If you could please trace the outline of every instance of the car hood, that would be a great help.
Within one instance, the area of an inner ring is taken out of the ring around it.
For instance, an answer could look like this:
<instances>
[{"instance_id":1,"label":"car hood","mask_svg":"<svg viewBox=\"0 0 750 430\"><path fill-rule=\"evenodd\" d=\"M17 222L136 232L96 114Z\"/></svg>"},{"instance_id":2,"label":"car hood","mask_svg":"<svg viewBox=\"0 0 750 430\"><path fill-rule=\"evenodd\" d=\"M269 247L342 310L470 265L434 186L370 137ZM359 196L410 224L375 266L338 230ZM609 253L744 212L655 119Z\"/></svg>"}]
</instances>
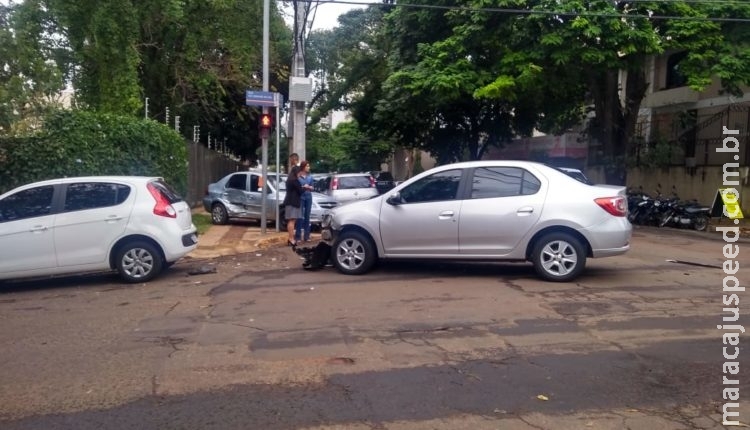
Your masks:
<instances>
[{"instance_id":1,"label":"car hood","mask_svg":"<svg viewBox=\"0 0 750 430\"><path fill-rule=\"evenodd\" d=\"M313 201L330 201L335 202L336 200L324 194L317 192L313 192L312 191ZM283 200L285 196L286 192L285 190L280 190L279 193L279 200ZM272 196L275 193L271 193Z\"/></svg>"}]
</instances>

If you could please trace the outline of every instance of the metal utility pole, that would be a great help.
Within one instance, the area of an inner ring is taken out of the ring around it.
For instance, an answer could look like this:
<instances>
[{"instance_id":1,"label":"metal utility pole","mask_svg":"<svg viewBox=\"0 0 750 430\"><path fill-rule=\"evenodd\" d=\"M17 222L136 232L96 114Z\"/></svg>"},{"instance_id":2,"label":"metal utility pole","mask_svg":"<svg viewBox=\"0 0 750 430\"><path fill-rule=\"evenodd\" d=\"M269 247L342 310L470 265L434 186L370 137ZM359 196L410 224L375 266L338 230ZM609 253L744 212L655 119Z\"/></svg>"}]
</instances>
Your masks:
<instances>
[{"instance_id":1,"label":"metal utility pole","mask_svg":"<svg viewBox=\"0 0 750 430\"><path fill-rule=\"evenodd\" d=\"M289 97L291 106L289 124L289 153L297 153L301 160L305 159L306 133L306 124L305 103L312 100L312 80L306 76L304 56L305 33L310 2L296 0L294 4L295 21L294 30L294 52L292 62Z\"/></svg>"},{"instance_id":2,"label":"metal utility pole","mask_svg":"<svg viewBox=\"0 0 750 430\"><path fill-rule=\"evenodd\" d=\"M261 191L261 233L266 235L267 221L267 194L266 189L268 182L268 133L264 133L262 137L262 162L261 173L263 180L263 185ZM268 93L269 87L269 38L270 16L270 0L264 0L263 11L263 70L262 77L263 91ZM268 107L262 106L262 114L268 114Z\"/></svg>"}]
</instances>

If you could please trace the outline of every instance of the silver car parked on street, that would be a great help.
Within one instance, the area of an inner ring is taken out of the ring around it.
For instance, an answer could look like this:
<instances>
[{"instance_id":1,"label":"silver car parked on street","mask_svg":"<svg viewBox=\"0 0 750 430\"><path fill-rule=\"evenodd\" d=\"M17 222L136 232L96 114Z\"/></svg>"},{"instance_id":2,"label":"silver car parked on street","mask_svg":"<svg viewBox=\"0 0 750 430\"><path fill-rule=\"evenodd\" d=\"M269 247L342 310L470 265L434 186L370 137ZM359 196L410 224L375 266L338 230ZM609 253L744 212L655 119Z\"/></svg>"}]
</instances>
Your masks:
<instances>
[{"instance_id":1,"label":"silver car parked on street","mask_svg":"<svg viewBox=\"0 0 750 430\"><path fill-rule=\"evenodd\" d=\"M469 162L440 166L420 174L378 197L337 207L324 218L322 236L331 246L331 260L339 271L346 274L361 274L369 271L379 259L433 259L531 261L539 276L550 281L570 281L582 273L587 258L614 256L625 253L629 248L632 227L627 218L627 201L624 187L599 186L582 183L554 168L534 162L494 160Z\"/></svg>"},{"instance_id":2,"label":"silver car parked on street","mask_svg":"<svg viewBox=\"0 0 750 430\"><path fill-rule=\"evenodd\" d=\"M248 219L261 220L262 208L262 197L261 190L263 182L261 171L242 171L227 175L215 183L210 184L203 199L204 210L211 213L212 224L227 224L231 219ZM284 220L283 208L282 206L286 191L286 175L281 175L280 180L276 180L276 174L272 173L266 186L267 193L266 200L266 219L271 222L276 220L276 207L279 206L280 219ZM325 213L339 204L334 199L319 193L313 193L313 200L311 212L311 225L319 226ZM276 201L277 185L278 183L278 199Z\"/></svg>"}]
</instances>

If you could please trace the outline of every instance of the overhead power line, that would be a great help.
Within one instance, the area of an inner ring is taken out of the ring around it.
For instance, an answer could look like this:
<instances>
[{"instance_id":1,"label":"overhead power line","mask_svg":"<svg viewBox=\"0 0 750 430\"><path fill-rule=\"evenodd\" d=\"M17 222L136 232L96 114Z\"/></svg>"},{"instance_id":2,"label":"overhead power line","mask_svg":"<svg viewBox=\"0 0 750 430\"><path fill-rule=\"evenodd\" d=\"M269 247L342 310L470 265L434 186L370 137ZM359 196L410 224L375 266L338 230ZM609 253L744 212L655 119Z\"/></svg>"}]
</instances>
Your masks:
<instances>
[{"instance_id":1,"label":"overhead power line","mask_svg":"<svg viewBox=\"0 0 750 430\"><path fill-rule=\"evenodd\" d=\"M340 4L360 6L381 6L445 10L466 11L523 15L542 15L564 17L591 17L637 19L696 21L750 23L750 18L711 17L693 16L674 16L670 15L614 13L582 12L571 12L530 9L517 9L488 7L476 8L461 6L430 5L424 4L413 4L400 2L391 4L385 4L381 2L370 2L366 3L347 0L303 0L301 1L332 4ZM748 4L743 2L733 2L729 0L695 0L691 2L686 0L634 0L639 2L666 3L698 3L707 4L723 2L727 4L740 6Z\"/></svg>"}]
</instances>

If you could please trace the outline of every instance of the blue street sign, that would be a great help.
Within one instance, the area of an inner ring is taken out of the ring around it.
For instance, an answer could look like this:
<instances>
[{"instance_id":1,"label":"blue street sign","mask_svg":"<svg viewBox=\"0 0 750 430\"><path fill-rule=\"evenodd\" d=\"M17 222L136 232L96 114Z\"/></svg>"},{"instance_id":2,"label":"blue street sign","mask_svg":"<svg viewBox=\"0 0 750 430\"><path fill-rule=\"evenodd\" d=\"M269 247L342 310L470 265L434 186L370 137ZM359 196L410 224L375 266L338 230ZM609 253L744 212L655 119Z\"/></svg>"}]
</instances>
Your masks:
<instances>
[{"instance_id":1,"label":"blue street sign","mask_svg":"<svg viewBox=\"0 0 750 430\"><path fill-rule=\"evenodd\" d=\"M278 93L272 92L262 91L258 91L246 90L246 105L251 106L256 106L277 107Z\"/></svg>"}]
</instances>

